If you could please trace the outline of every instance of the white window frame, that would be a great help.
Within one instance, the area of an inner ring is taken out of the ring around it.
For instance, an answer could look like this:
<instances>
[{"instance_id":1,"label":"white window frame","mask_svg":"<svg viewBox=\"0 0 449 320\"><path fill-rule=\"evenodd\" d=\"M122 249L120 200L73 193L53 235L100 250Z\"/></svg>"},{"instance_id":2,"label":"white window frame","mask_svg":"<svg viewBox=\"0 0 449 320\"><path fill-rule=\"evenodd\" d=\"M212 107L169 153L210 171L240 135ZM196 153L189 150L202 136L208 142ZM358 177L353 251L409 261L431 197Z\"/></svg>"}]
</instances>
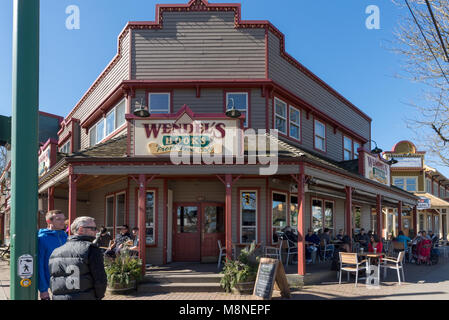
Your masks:
<instances>
[{"instance_id":1,"label":"white window frame","mask_svg":"<svg viewBox=\"0 0 449 320\"><path fill-rule=\"evenodd\" d=\"M238 110L245 113L244 127L247 128L248 128L249 124L249 116L250 118L249 111L249 97L248 92L240 92L236 91L238 92L226 92L226 107L228 106L229 102L229 95L234 94L238 94L245 95L246 99L246 106L243 110L243 108L240 108L234 105L236 110Z\"/></svg>"},{"instance_id":2,"label":"white window frame","mask_svg":"<svg viewBox=\"0 0 449 320\"><path fill-rule=\"evenodd\" d=\"M168 114L170 113L171 105L171 93L169 92L148 92L148 97L147 95L148 101L148 109L150 113L151 114L155 113L156 114ZM151 95L161 95L163 94L168 96L168 101L167 110L159 109L153 110L151 107Z\"/></svg>"},{"instance_id":3,"label":"white window frame","mask_svg":"<svg viewBox=\"0 0 449 320\"><path fill-rule=\"evenodd\" d=\"M115 222L115 198L114 194L109 195L105 196L105 226L107 230L112 232L111 236L114 238L115 238L115 226L114 228ZM111 198L113 199L112 204L112 226L108 225L108 199Z\"/></svg>"},{"instance_id":4,"label":"white window frame","mask_svg":"<svg viewBox=\"0 0 449 320\"><path fill-rule=\"evenodd\" d=\"M438 197L439 193L439 187L437 182L433 182L432 181L434 190L433 195Z\"/></svg>"},{"instance_id":5,"label":"white window frame","mask_svg":"<svg viewBox=\"0 0 449 320\"><path fill-rule=\"evenodd\" d=\"M290 201L289 200L288 193L284 192L276 191L272 191L271 200L271 235L273 238L273 234L272 233L274 228L276 228L273 224L273 198L274 194L284 195L285 197L286 202L285 203L285 210L286 218L285 223L287 224L278 231L280 231L288 225L289 221L289 205ZM272 239L272 243L274 244L279 242L274 242Z\"/></svg>"},{"instance_id":6,"label":"white window frame","mask_svg":"<svg viewBox=\"0 0 449 320\"><path fill-rule=\"evenodd\" d=\"M243 243L242 238L242 232L243 228L242 221L243 215L242 213L243 207L241 204L242 198L242 194L245 193L254 193L256 194L255 205L256 209L255 226L253 227L249 227L245 226L245 228L249 229L250 228L255 228L256 239L256 243L258 240L258 236L259 238L258 231L258 214L259 216L258 208L259 210L258 205L259 195L257 190L253 189L247 189L243 190L240 190L239 196L240 206L240 222L239 220L240 228L240 240L239 238L240 243Z\"/></svg>"},{"instance_id":7,"label":"white window frame","mask_svg":"<svg viewBox=\"0 0 449 320\"><path fill-rule=\"evenodd\" d=\"M431 180L426 178L426 192L431 194L432 192L432 182Z\"/></svg>"},{"instance_id":8,"label":"white window frame","mask_svg":"<svg viewBox=\"0 0 449 320\"><path fill-rule=\"evenodd\" d=\"M353 141L350 137L343 135L343 161L353 160ZM349 141L350 147L352 149L347 149L346 146L345 142L346 142ZM349 159L345 159L345 156L346 152L349 152L350 156Z\"/></svg>"},{"instance_id":9,"label":"white window frame","mask_svg":"<svg viewBox=\"0 0 449 320\"><path fill-rule=\"evenodd\" d=\"M315 149L325 152L326 152L326 124L317 119L314 119L314 145ZM324 129L324 137L320 136L317 132L317 123L323 125ZM324 149L319 148L316 143L316 139L318 138L324 141L323 145L324 147Z\"/></svg>"},{"instance_id":10,"label":"white window frame","mask_svg":"<svg viewBox=\"0 0 449 320\"><path fill-rule=\"evenodd\" d=\"M115 199L114 200L115 206L114 219L115 230L114 234L115 234L119 233L117 232L118 210L118 198L120 195L124 195L125 196L124 209L124 224L126 224L126 211L127 195L126 191L122 191L115 194L114 195Z\"/></svg>"},{"instance_id":11,"label":"white window frame","mask_svg":"<svg viewBox=\"0 0 449 320\"><path fill-rule=\"evenodd\" d=\"M288 116L289 120L288 123L288 134L291 138L296 140L299 141L301 140L301 110L291 105L289 105L289 111ZM293 122L291 119L291 111L293 110L297 112L298 112L298 123ZM296 127L298 127L298 137L295 137L291 135L291 131L290 128L292 125Z\"/></svg>"},{"instance_id":12,"label":"white window frame","mask_svg":"<svg viewBox=\"0 0 449 320\"><path fill-rule=\"evenodd\" d=\"M359 158L359 154L357 150L358 149L362 146L361 145L359 142L355 141L353 141L353 159L357 159ZM356 146L356 145L358 145L357 149Z\"/></svg>"},{"instance_id":13,"label":"white window frame","mask_svg":"<svg viewBox=\"0 0 449 320\"><path fill-rule=\"evenodd\" d=\"M147 227L147 219L145 218L145 244L148 245L154 245L156 242L156 218L157 220L156 213L156 204L157 206L156 191L154 190L146 190L145 195L145 216L146 218L146 209L147 211L146 202L146 198L148 193L152 193L153 195L153 224L152 226L150 225ZM151 242L147 242L147 228L151 228L150 227L154 228L153 229L153 241Z\"/></svg>"},{"instance_id":14,"label":"white window frame","mask_svg":"<svg viewBox=\"0 0 449 320\"><path fill-rule=\"evenodd\" d=\"M395 179L403 179L404 190L410 192L417 192L418 190L418 177L414 177L400 176L394 176L393 179L393 185L397 186L398 187L394 182L395 182ZM412 190L408 191L407 188L407 179L414 179L415 181L415 186L416 186L415 190Z\"/></svg>"},{"instance_id":15,"label":"white window frame","mask_svg":"<svg viewBox=\"0 0 449 320\"><path fill-rule=\"evenodd\" d=\"M288 108L288 104L282 100L275 98L274 109L274 129L278 130L281 133L285 135L288 135L287 130L289 130L288 115L289 110ZM285 118L277 113L276 111L277 111L276 103L277 101L284 105L285 107ZM276 125L276 118L279 118L285 121L285 130L287 131L282 131L277 128Z\"/></svg>"},{"instance_id":16,"label":"white window frame","mask_svg":"<svg viewBox=\"0 0 449 320\"><path fill-rule=\"evenodd\" d=\"M70 139L62 145L59 150L59 152L69 154L71 151L71 141ZM63 150L68 149L65 151Z\"/></svg>"},{"instance_id":17,"label":"white window frame","mask_svg":"<svg viewBox=\"0 0 449 320\"><path fill-rule=\"evenodd\" d=\"M107 139L111 136L113 135L126 124L126 119L125 122L121 124L117 124L117 108L123 103L125 103L125 115L126 113L126 99L123 99L118 103L107 113L105 117L102 118L98 121L90 128L88 133L89 145L91 147L96 145L102 142ZM107 117L112 114L110 113L114 113L114 128L111 133L107 134ZM98 141L97 127L102 121L103 123L103 137L102 139ZM95 142L93 145L91 139L91 134L92 130L95 130Z\"/></svg>"}]
</instances>

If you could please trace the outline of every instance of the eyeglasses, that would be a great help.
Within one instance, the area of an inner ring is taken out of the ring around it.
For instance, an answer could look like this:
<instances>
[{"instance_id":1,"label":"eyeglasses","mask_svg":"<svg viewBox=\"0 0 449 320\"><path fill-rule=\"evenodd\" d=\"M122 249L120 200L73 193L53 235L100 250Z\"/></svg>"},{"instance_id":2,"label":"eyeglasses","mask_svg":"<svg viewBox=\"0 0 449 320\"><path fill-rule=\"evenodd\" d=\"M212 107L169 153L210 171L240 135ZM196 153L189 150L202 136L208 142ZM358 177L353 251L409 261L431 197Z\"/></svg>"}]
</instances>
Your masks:
<instances>
[{"instance_id":1,"label":"eyeglasses","mask_svg":"<svg viewBox=\"0 0 449 320\"><path fill-rule=\"evenodd\" d=\"M83 226L83 228L92 230L93 231L99 230L96 228L98 227L93 227Z\"/></svg>"}]
</instances>

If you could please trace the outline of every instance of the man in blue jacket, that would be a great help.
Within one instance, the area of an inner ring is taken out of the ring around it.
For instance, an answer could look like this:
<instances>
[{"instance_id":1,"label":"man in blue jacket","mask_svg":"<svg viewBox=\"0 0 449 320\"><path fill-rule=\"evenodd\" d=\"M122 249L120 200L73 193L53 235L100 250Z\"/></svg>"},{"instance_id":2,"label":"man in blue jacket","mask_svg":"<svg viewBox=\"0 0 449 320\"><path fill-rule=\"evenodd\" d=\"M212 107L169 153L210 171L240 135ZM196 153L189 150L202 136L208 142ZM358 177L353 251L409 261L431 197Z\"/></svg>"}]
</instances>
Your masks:
<instances>
[{"instance_id":1,"label":"man in blue jacket","mask_svg":"<svg viewBox=\"0 0 449 320\"><path fill-rule=\"evenodd\" d=\"M49 259L54 249L55 249L65 244L67 240L67 235L64 230L65 224L65 215L59 210L52 210L46 213L46 220L48 227L47 229L40 229L38 233L38 289L40 293L40 298L43 300L50 300L48 289L49 289L50 276L49 267Z\"/></svg>"}]
</instances>

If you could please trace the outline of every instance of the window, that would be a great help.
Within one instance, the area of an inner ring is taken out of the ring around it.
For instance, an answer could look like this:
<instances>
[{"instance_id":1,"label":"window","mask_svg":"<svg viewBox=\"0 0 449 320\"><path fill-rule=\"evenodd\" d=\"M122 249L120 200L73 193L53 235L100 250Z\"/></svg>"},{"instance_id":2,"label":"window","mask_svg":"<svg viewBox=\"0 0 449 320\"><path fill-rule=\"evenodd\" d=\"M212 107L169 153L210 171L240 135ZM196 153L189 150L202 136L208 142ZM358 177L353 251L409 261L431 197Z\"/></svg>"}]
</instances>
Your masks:
<instances>
[{"instance_id":1,"label":"window","mask_svg":"<svg viewBox=\"0 0 449 320\"><path fill-rule=\"evenodd\" d=\"M438 196L439 188L438 189L438 185L435 181L433 184L434 187L433 192L434 190L433 195Z\"/></svg>"},{"instance_id":2,"label":"window","mask_svg":"<svg viewBox=\"0 0 449 320\"><path fill-rule=\"evenodd\" d=\"M352 224L354 231L355 234L357 234L360 232L361 226L361 208L359 207L355 207L353 211L353 215L352 220L353 218Z\"/></svg>"},{"instance_id":3,"label":"window","mask_svg":"<svg viewBox=\"0 0 449 320\"><path fill-rule=\"evenodd\" d=\"M276 98L275 101L275 129L284 134L287 134L287 104L284 102Z\"/></svg>"},{"instance_id":4,"label":"window","mask_svg":"<svg viewBox=\"0 0 449 320\"><path fill-rule=\"evenodd\" d=\"M371 212L371 217L370 226L371 230L375 233L377 233L377 214L376 209L372 209Z\"/></svg>"},{"instance_id":5,"label":"window","mask_svg":"<svg viewBox=\"0 0 449 320\"><path fill-rule=\"evenodd\" d=\"M257 239L257 191L241 191L240 194L240 206L241 210L240 214L241 236L240 242L245 243L250 243Z\"/></svg>"},{"instance_id":6,"label":"window","mask_svg":"<svg viewBox=\"0 0 449 320\"><path fill-rule=\"evenodd\" d=\"M126 193L122 192L124 193L117 194L116 197L116 201L115 206L116 210L115 215L115 233L119 233L118 232L117 228L126 224Z\"/></svg>"},{"instance_id":7,"label":"window","mask_svg":"<svg viewBox=\"0 0 449 320\"><path fill-rule=\"evenodd\" d=\"M145 207L146 217L146 244L154 244L155 242L155 218L156 220L155 213L155 192L153 191L147 191L146 194L146 203Z\"/></svg>"},{"instance_id":8,"label":"window","mask_svg":"<svg viewBox=\"0 0 449 320\"><path fill-rule=\"evenodd\" d=\"M315 131L315 140L314 138L315 143L314 144L316 149L323 151L326 151L326 125L321 122L317 120L314 121L315 125L314 124Z\"/></svg>"},{"instance_id":9,"label":"window","mask_svg":"<svg viewBox=\"0 0 449 320\"><path fill-rule=\"evenodd\" d=\"M119 104L112 109L105 117L98 121L95 125L90 128L89 134L89 138L90 146L94 146L110 135L122 126L125 122L125 111L126 101L122 100Z\"/></svg>"},{"instance_id":10,"label":"window","mask_svg":"<svg viewBox=\"0 0 449 320\"><path fill-rule=\"evenodd\" d=\"M440 192L439 196L440 198L444 198L445 194L444 193L444 188L442 187L440 187Z\"/></svg>"},{"instance_id":11,"label":"window","mask_svg":"<svg viewBox=\"0 0 449 320\"><path fill-rule=\"evenodd\" d=\"M419 231L423 231L425 230L424 227L424 215L422 214L420 215L419 216Z\"/></svg>"},{"instance_id":12,"label":"window","mask_svg":"<svg viewBox=\"0 0 449 320\"><path fill-rule=\"evenodd\" d=\"M106 206L105 210L106 214L105 221L105 226L113 237L114 236L120 231L118 229L122 226L126 224L126 191L106 196Z\"/></svg>"},{"instance_id":13,"label":"window","mask_svg":"<svg viewBox=\"0 0 449 320\"><path fill-rule=\"evenodd\" d=\"M290 225L293 229L294 226L296 230L297 229L297 225L298 221L297 222L298 214L298 198L294 196L291 196L290 207Z\"/></svg>"},{"instance_id":14,"label":"window","mask_svg":"<svg viewBox=\"0 0 449 320\"><path fill-rule=\"evenodd\" d=\"M301 112L297 109L290 106L290 110L289 127L289 136L297 140L300 140L300 126Z\"/></svg>"},{"instance_id":15,"label":"window","mask_svg":"<svg viewBox=\"0 0 449 320\"><path fill-rule=\"evenodd\" d=\"M344 140L343 146L344 150L344 161L348 160L352 160L352 156L353 152L352 147L352 139L349 138L344 136L343 140Z\"/></svg>"},{"instance_id":16,"label":"window","mask_svg":"<svg viewBox=\"0 0 449 320\"><path fill-rule=\"evenodd\" d=\"M113 195L111 196L107 196L106 199L106 211L105 209L106 214L105 225L106 229L110 232L111 236L115 237L114 228L114 197Z\"/></svg>"},{"instance_id":17,"label":"window","mask_svg":"<svg viewBox=\"0 0 449 320\"><path fill-rule=\"evenodd\" d=\"M439 236L439 216L437 215L435 216L434 217L434 224L435 228L434 233Z\"/></svg>"},{"instance_id":18,"label":"window","mask_svg":"<svg viewBox=\"0 0 449 320\"><path fill-rule=\"evenodd\" d=\"M272 195L272 227L273 243L276 243L275 239L278 237L275 237L276 233L281 231L282 229L286 227L287 221L287 194L277 193L274 192Z\"/></svg>"},{"instance_id":19,"label":"window","mask_svg":"<svg viewBox=\"0 0 449 320\"><path fill-rule=\"evenodd\" d=\"M430 193L432 192L431 189L432 191L431 184L431 180L427 179L426 180L426 192Z\"/></svg>"},{"instance_id":20,"label":"window","mask_svg":"<svg viewBox=\"0 0 449 320\"><path fill-rule=\"evenodd\" d=\"M415 177L408 178L404 177L395 177L393 180L393 184L398 187L404 190L414 192L412 191L417 191L417 178Z\"/></svg>"},{"instance_id":21,"label":"window","mask_svg":"<svg viewBox=\"0 0 449 320\"><path fill-rule=\"evenodd\" d=\"M359 158L358 149L360 148L360 144L357 142L355 142L353 143L354 159L358 159Z\"/></svg>"},{"instance_id":22,"label":"window","mask_svg":"<svg viewBox=\"0 0 449 320\"><path fill-rule=\"evenodd\" d=\"M71 142L70 140L68 141L61 147L59 151L62 153L69 154L71 150L70 151L71 147Z\"/></svg>"},{"instance_id":23,"label":"window","mask_svg":"<svg viewBox=\"0 0 449 320\"><path fill-rule=\"evenodd\" d=\"M432 215L428 215L427 218L427 230L425 230L429 232L432 231L433 227L432 226Z\"/></svg>"},{"instance_id":24,"label":"window","mask_svg":"<svg viewBox=\"0 0 449 320\"><path fill-rule=\"evenodd\" d=\"M333 230L334 226L333 223L334 207L334 203L329 201L325 201L318 199L312 199L312 228L315 233L320 229L324 230L326 228ZM323 201L324 203L324 209L323 206Z\"/></svg>"},{"instance_id":25,"label":"window","mask_svg":"<svg viewBox=\"0 0 449 320\"><path fill-rule=\"evenodd\" d=\"M240 111L245 117L244 126L245 128L248 127L249 122L248 120L249 116L248 107L249 103L248 102L248 93L244 92L235 92L233 93L226 93L226 107L230 106L234 105L235 109Z\"/></svg>"},{"instance_id":26,"label":"window","mask_svg":"<svg viewBox=\"0 0 449 320\"><path fill-rule=\"evenodd\" d=\"M149 100L149 110L150 114L166 114L170 113L170 93L149 93L148 102Z\"/></svg>"},{"instance_id":27,"label":"window","mask_svg":"<svg viewBox=\"0 0 449 320\"><path fill-rule=\"evenodd\" d=\"M333 230L334 229L333 222L334 203L332 202L325 201L325 207L324 226L326 228L330 228L328 229Z\"/></svg>"}]
</instances>

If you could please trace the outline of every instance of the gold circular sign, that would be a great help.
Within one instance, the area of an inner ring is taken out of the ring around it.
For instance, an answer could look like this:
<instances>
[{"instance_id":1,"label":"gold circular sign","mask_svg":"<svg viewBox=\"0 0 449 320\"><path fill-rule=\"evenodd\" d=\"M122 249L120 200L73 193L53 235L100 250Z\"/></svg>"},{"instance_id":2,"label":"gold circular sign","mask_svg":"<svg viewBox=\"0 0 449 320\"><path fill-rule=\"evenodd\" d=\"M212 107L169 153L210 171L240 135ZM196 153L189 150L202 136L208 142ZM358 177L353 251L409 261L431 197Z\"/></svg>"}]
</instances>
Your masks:
<instances>
[{"instance_id":1,"label":"gold circular sign","mask_svg":"<svg viewBox=\"0 0 449 320\"><path fill-rule=\"evenodd\" d=\"M30 286L31 286L32 283L30 279L22 279L20 282L20 284L21 286L26 288Z\"/></svg>"}]
</instances>

